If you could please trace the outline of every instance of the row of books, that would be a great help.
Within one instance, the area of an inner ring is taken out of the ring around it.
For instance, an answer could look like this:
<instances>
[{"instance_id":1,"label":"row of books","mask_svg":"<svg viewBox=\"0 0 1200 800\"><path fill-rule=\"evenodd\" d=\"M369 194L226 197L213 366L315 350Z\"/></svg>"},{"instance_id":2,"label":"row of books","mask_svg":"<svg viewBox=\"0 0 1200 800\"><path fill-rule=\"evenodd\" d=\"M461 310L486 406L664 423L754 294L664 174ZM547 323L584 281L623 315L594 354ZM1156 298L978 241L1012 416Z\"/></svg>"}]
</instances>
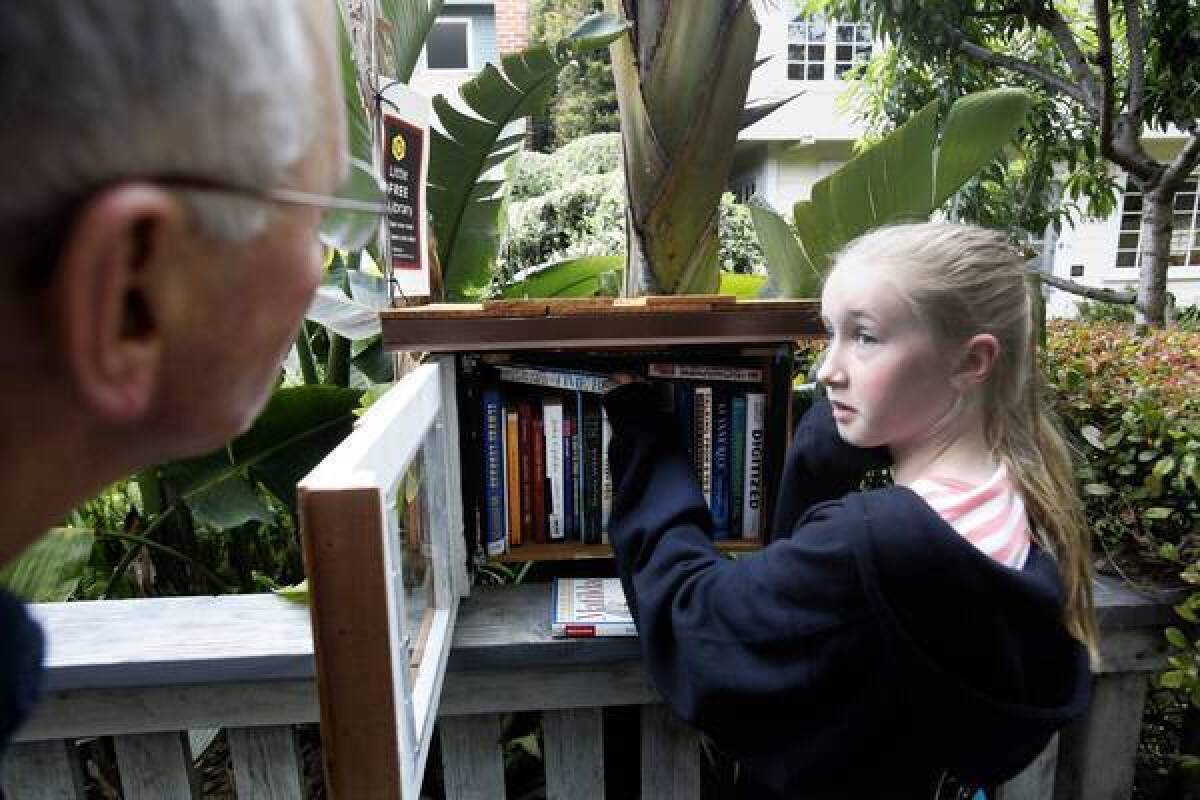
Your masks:
<instances>
[{"instance_id":1,"label":"row of books","mask_svg":"<svg viewBox=\"0 0 1200 800\"><path fill-rule=\"evenodd\" d=\"M463 421L478 426L479 469L479 537L488 556L502 556L528 544L578 543L606 544L606 525L611 506L612 484L607 451L611 434L601 397L611 386L608 374L555 365L470 361L468 369L474 389L468 388L465 401L472 411ZM757 366L649 361L635 368L659 388L664 409L671 412L713 516L717 539L759 539L765 525L767 401L765 369Z\"/></svg>"}]
</instances>

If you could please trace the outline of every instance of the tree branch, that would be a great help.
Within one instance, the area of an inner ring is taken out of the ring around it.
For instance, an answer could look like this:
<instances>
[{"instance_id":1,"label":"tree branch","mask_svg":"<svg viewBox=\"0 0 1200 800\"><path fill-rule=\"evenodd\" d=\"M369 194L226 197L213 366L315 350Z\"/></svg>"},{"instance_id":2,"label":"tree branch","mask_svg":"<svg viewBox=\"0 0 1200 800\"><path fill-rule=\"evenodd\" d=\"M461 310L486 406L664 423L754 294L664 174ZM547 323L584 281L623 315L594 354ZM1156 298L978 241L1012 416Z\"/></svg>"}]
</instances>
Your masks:
<instances>
[{"instance_id":1,"label":"tree branch","mask_svg":"<svg viewBox=\"0 0 1200 800\"><path fill-rule=\"evenodd\" d=\"M1080 89L1083 98L1081 102L1094 118L1099 119L1101 99L1095 85L1095 75L1087 64L1087 60L1078 43L1062 15L1051 6L1037 0L1028 4L1026 13L1031 22L1044 28L1052 37L1058 45L1060 52L1070 68L1073 76Z\"/></svg>"},{"instance_id":2,"label":"tree branch","mask_svg":"<svg viewBox=\"0 0 1200 800\"><path fill-rule=\"evenodd\" d=\"M1111 14L1108 0L1095 0L1094 5L1098 39L1097 62L1101 72L1101 81L1100 137L1101 141L1110 141L1112 137L1113 117L1114 72L1112 54Z\"/></svg>"},{"instance_id":3,"label":"tree branch","mask_svg":"<svg viewBox=\"0 0 1200 800\"><path fill-rule=\"evenodd\" d=\"M1200 162L1200 124L1194 119L1188 127L1188 131L1192 135L1190 139L1163 172L1160 185L1165 186L1174 186L1176 182L1186 179Z\"/></svg>"},{"instance_id":4,"label":"tree branch","mask_svg":"<svg viewBox=\"0 0 1200 800\"><path fill-rule=\"evenodd\" d=\"M1054 287L1073 294L1095 300L1117 304L1128 305L1134 304L1136 300L1136 293L1131 291L1121 291L1092 287L1030 268L1029 274Z\"/></svg>"},{"instance_id":5,"label":"tree branch","mask_svg":"<svg viewBox=\"0 0 1200 800\"><path fill-rule=\"evenodd\" d=\"M1029 62L993 51L970 40L963 30L944 22L944 28L952 42L962 52L969 57L986 64L1006 68L1024 75L1040 82L1048 88L1065 95L1087 106L1087 97L1081 89L1060 77Z\"/></svg>"},{"instance_id":6,"label":"tree branch","mask_svg":"<svg viewBox=\"0 0 1200 800\"><path fill-rule=\"evenodd\" d=\"M1145 71L1144 39L1140 9L1138 0L1123 0L1126 20L1126 38L1130 56L1126 107L1140 129L1143 115Z\"/></svg>"}]
</instances>

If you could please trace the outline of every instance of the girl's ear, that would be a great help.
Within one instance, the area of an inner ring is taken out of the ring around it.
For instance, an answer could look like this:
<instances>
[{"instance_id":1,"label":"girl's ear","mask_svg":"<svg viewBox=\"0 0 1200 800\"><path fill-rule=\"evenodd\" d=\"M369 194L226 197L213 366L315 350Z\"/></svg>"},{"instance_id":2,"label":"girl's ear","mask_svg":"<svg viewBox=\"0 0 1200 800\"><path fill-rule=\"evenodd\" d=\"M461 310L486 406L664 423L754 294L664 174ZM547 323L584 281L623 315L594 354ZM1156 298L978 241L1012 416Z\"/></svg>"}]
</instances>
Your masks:
<instances>
[{"instance_id":1,"label":"girl's ear","mask_svg":"<svg viewBox=\"0 0 1200 800\"><path fill-rule=\"evenodd\" d=\"M1000 353L1000 345L995 335L985 333L972 336L964 345L958 364L952 377L952 381L956 389L964 391L983 383L988 379Z\"/></svg>"}]
</instances>

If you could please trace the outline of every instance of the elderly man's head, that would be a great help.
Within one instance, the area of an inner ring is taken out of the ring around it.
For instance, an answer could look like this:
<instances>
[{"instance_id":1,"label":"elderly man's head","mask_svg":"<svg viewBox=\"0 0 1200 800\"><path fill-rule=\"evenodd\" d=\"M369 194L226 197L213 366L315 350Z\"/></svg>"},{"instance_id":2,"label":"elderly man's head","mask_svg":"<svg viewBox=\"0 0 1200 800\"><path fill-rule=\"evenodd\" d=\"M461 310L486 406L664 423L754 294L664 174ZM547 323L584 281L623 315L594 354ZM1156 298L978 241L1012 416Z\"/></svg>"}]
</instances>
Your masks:
<instances>
[{"instance_id":1,"label":"elderly man's head","mask_svg":"<svg viewBox=\"0 0 1200 800\"><path fill-rule=\"evenodd\" d=\"M108 472L216 446L246 427L267 396L320 273L316 209L254 198L279 187L331 194L342 172L342 121L331 1L327 0L41 0L0 5L0 337L6 393L0 449L19 448L36 425L48 443L80 448L81 471Z\"/></svg>"}]
</instances>

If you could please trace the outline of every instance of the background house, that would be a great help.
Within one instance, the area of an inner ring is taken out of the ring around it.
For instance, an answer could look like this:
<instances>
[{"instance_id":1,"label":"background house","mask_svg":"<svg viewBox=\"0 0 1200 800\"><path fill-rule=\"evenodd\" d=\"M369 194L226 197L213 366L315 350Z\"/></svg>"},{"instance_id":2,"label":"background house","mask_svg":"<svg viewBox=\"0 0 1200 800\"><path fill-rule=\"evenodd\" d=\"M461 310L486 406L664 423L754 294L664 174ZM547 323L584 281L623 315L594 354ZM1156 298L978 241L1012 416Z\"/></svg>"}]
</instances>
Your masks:
<instances>
[{"instance_id":1,"label":"background house","mask_svg":"<svg viewBox=\"0 0 1200 800\"><path fill-rule=\"evenodd\" d=\"M866 59L882 44L874 39L869 26L805 17L785 5L760 8L762 29L758 56L772 59L754 72L748 96L750 100L803 94L740 133L729 189L743 202L756 196L787 216L795 202L810 199L812 186L852 156L853 143L867 131L852 113L841 108L838 99L847 87L841 75ZM1105 289L1136 285L1142 218L1140 193L1125 190L1113 215L1103 219L1083 218L1057 236L1049 233L1043 244L1053 274ZM1196 175L1184 191L1176 197L1168 286L1181 306L1200 303L1200 215ZM1169 160L1186 143L1186 135L1177 130L1165 132L1147 131L1143 140L1149 152L1161 160ZM1074 314L1076 296L1047 288L1047 299L1053 314ZM1119 186L1128 187L1124 174L1113 171Z\"/></svg>"},{"instance_id":2,"label":"background house","mask_svg":"<svg viewBox=\"0 0 1200 800\"><path fill-rule=\"evenodd\" d=\"M524 49L528 43L528 15L527 0L489 0L482 2L467 0L445 0L442 9L427 39L426 47L414 72L410 86L429 96L440 94L452 95L453 90L473 77L489 62L498 62L504 54Z\"/></svg>"}]
</instances>

